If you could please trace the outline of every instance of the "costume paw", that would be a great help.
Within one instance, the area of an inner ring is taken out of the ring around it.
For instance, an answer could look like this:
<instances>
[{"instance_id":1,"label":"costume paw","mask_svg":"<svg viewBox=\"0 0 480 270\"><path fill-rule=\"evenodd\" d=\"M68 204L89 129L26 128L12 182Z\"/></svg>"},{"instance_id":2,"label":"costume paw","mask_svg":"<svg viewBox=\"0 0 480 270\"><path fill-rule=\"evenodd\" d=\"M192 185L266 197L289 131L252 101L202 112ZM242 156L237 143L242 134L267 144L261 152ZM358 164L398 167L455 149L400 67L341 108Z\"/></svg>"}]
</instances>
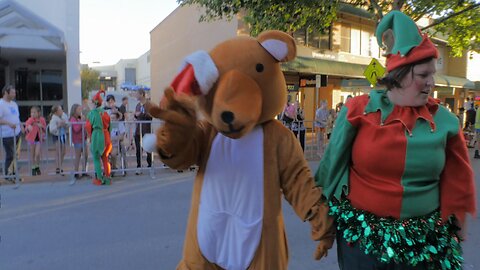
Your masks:
<instances>
[{"instance_id":1,"label":"costume paw","mask_svg":"<svg viewBox=\"0 0 480 270\"><path fill-rule=\"evenodd\" d=\"M316 248L314 255L314 259L317 260L319 260L324 257L327 257L328 253L328 251L332 246L333 242L333 238L332 240L328 239L329 240L325 239L325 240L320 241Z\"/></svg>"}]
</instances>

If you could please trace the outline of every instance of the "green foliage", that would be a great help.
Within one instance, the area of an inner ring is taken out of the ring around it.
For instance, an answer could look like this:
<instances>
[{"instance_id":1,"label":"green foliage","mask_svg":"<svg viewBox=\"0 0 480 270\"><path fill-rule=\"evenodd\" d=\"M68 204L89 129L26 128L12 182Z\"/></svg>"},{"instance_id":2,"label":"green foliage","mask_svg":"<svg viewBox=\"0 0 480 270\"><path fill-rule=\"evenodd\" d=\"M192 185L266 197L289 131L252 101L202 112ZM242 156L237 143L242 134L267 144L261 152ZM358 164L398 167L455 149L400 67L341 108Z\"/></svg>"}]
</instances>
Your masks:
<instances>
[{"instance_id":1,"label":"green foliage","mask_svg":"<svg viewBox=\"0 0 480 270\"><path fill-rule=\"evenodd\" d=\"M372 18L379 20L391 9L400 9L416 20L428 15L438 21L448 17L445 21L435 26L432 33L447 37L448 43L452 48L452 54L459 57L464 50L474 50L480 53L480 48L478 35L480 31L480 21L478 0L437 0L433 2L429 0L348 0L340 2L339 0L232 0L228 1L218 0L176 0L183 5L196 5L206 8L205 14L201 16L201 21L209 21L222 18L231 19L239 13L243 13L245 22L250 26L250 31L253 36L266 29L278 29L291 33L299 29L306 28L310 30L322 31L328 28L337 17L337 13L341 6L347 4L360 8L372 14ZM457 16L450 16L476 4L476 7Z\"/></svg>"},{"instance_id":2,"label":"green foliage","mask_svg":"<svg viewBox=\"0 0 480 270\"><path fill-rule=\"evenodd\" d=\"M99 73L99 72L87 67L81 69L81 84L82 98L88 98L88 93L92 90L96 90L100 88Z\"/></svg>"}]
</instances>

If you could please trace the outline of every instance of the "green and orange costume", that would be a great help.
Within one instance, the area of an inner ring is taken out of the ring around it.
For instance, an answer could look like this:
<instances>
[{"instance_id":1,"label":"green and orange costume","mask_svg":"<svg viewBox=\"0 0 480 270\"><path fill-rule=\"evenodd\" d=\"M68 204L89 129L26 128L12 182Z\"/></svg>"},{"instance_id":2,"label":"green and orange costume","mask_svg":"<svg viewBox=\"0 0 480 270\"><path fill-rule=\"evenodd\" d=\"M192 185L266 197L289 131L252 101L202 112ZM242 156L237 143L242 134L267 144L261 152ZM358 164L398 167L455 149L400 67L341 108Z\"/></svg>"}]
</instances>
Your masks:
<instances>
[{"instance_id":1,"label":"green and orange costume","mask_svg":"<svg viewBox=\"0 0 480 270\"><path fill-rule=\"evenodd\" d=\"M110 132L111 128L109 115L105 112L101 106L103 101L100 95L105 93L102 89L91 99L96 108L90 111L87 116L86 127L88 134L91 139L91 147L90 147L93 158L94 166L96 175L93 181L93 184L98 185L110 185L111 181L110 177L111 169L108 157L112 149L112 145L110 137ZM104 172L102 175L101 160L103 164Z\"/></svg>"},{"instance_id":2,"label":"green and orange costume","mask_svg":"<svg viewBox=\"0 0 480 270\"><path fill-rule=\"evenodd\" d=\"M412 265L423 264L429 269L461 269L462 257L457 225L462 226L466 213L475 214L475 194L474 179L464 138L457 117L430 97L426 105L418 107L398 106L389 101L386 90L372 90L370 94L356 97L347 102L340 112L324 157L321 161L315 177L316 182L329 202L331 215L336 218L337 234L350 244L358 244L361 250L377 258L380 262ZM398 44L387 58L387 67L389 71L403 65L437 55L436 49L426 36L420 36L415 42L408 50ZM414 22L401 12L393 11L384 17L377 30L377 37L382 35L385 30L391 29L405 40L409 40L404 26ZM416 26L414 30L419 35Z\"/></svg>"}]
</instances>

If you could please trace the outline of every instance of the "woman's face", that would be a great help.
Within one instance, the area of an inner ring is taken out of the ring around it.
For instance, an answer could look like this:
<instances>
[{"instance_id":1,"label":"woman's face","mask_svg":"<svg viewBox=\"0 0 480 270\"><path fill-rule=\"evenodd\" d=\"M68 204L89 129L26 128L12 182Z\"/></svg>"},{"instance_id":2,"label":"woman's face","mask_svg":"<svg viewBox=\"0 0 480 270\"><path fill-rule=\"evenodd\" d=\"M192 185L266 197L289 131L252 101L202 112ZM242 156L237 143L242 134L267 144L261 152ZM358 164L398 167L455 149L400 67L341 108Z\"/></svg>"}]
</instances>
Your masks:
<instances>
[{"instance_id":1,"label":"woman's face","mask_svg":"<svg viewBox=\"0 0 480 270\"><path fill-rule=\"evenodd\" d=\"M62 116L63 114L63 110L61 106L57 108L59 109L56 111L56 115L58 116Z\"/></svg>"},{"instance_id":2,"label":"woman's face","mask_svg":"<svg viewBox=\"0 0 480 270\"><path fill-rule=\"evenodd\" d=\"M434 79L434 75L436 71L436 60L432 59L431 61L421 64L414 66L411 72L404 77L400 82L401 88L393 89L393 91L398 91L403 100L402 104L405 106L422 106L426 104L429 96L435 84Z\"/></svg>"},{"instance_id":3,"label":"woman's face","mask_svg":"<svg viewBox=\"0 0 480 270\"><path fill-rule=\"evenodd\" d=\"M82 112L82 106L78 106L76 109L75 113L77 116L81 116Z\"/></svg>"},{"instance_id":4,"label":"woman's face","mask_svg":"<svg viewBox=\"0 0 480 270\"><path fill-rule=\"evenodd\" d=\"M38 118L39 114L39 113L36 109L32 108L31 111L31 117L34 118Z\"/></svg>"}]
</instances>

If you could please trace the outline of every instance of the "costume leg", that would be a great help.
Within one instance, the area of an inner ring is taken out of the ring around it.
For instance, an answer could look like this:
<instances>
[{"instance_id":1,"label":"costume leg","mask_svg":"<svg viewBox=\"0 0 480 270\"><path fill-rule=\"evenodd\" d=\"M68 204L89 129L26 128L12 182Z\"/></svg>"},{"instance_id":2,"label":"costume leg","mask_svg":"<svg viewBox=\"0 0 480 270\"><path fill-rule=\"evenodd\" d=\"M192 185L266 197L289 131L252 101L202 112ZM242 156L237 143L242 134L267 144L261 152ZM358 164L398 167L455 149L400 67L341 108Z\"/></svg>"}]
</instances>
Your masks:
<instances>
[{"instance_id":1,"label":"costume leg","mask_svg":"<svg viewBox=\"0 0 480 270\"><path fill-rule=\"evenodd\" d=\"M111 168L110 164L108 160L108 156L110 153L112 149L112 144L108 144L106 147L104 152L101 157L102 159L105 174L106 175L104 176L109 178L111 174Z\"/></svg>"},{"instance_id":2,"label":"costume leg","mask_svg":"<svg viewBox=\"0 0 480 270\"><path fill-rule=\"evenodd\" d=\"M366 254L356 245L349 246L343 237L343 233L337 233L337 252L338 262L340 270L349 270L353 269L360 270L370 270L374 269L379 270L387 270L386 266L380 266L375 257Z\"/></svg>"},{"instance_id":3,"label":"costume leg","mask_svg":"<svg viewBox=\"0 0 480 270\"><path fill-rule=\"evenodd\" d=\"M92 153L93 162L94 164L94 168L97 180L98 179L100 179L102 175L102 171L100 159L100 155L96 154L97 153Z\"/></svg>"}]
</instances>

